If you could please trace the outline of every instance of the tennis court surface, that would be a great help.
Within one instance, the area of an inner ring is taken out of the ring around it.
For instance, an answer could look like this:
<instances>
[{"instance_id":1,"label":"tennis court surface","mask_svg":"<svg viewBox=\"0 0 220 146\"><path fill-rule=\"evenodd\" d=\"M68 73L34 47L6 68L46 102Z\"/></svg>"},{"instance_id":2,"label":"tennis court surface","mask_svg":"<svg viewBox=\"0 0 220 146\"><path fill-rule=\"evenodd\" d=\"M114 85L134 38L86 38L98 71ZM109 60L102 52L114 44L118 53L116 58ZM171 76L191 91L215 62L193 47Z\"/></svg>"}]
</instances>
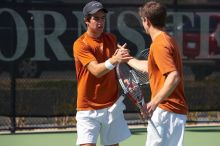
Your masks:
<instances>
[{"instance_id":1,"label":"tennis court surface","mask_svg":"<svg viewBox=\"0 0 220 146\"><path fill-rule=\"evenodd\" d=\"M0 135L0 146L75 146L76 138L76 132L69 131L67 132L52 132L30 133L26 133L8 134L4 134ZM187 127L186 129L184 143L185 146L219 146L220 144L220 126L201 126L197 127ZM145 145L146 137L146 129L141 128L143 129L132 129L132 136L128 139L120 144L120 146L143 146ZM99 141L97 145L98 146L100 146Z\"/></svg>"}]
</instances>

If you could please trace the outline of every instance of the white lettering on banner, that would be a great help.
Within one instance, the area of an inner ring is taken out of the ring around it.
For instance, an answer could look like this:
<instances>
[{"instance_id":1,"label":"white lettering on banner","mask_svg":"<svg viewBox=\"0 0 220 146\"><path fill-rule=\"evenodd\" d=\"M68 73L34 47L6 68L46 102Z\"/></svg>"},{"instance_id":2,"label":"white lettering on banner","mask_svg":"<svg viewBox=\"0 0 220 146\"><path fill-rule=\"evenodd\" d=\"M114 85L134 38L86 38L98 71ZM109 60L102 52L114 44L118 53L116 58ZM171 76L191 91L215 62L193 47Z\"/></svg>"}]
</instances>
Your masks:
<instances>
[{"instance_id":1,"label":"white lettering on banner","mask_svg":"<svg viewBox=\"0 0 220 146\"><path fill-rule=\"evenodd\" d=\"M49 60L51 59L45 56L45 41L47 40L53 52L56 56L58 60L62 61L67 60L72 60L72 59L67 53L63 45L58 38L61 35L66 31L67 26L66 21L63 15L57 12L51 11L38 11L34 10L36 11L27 11L32 14L34 18L35 38L35 56L31 59L34 60L39 60L44 61ZM54 30L53 32L49 34L45 34L45 22L44 20L46 15L50 16L53 18L54 22Z\"/></svg>"},{"instance_id":2,"label":"white lettering on banner","mask_svg":"<svg viewBox=\"0 0 220 146\"><path fill-rule=\"evenodd\" d=\"M5 61L13 61L18 59L24 54L27 49L34 49L33 50L33 56L30 56L32 60L39 61L48 61L52 59L46 54L46 50L50 49L58 60L63 61L72 61L72 54L68 54L67 47L64 43L65 39L69 40L69 36L64 36L68 31L72 31L75 38L81 35L86 29L83 18L83 15L81 11L73 11L68 15L57 11L41 10L28 10L26 14L14 10L9 8L0 8L0 16L6 13L10 15L15 23L14 27L16 27L12 29L16 30L16 42L14 54L10 57L6 56L0 51L0 60ZM220 49L220 19L220 13L214 12L199 12L195 13L191 12L169 12L167 17L172 17L171 22L173 26L173 34L178 42L181 50L182 57L186 60L188 56L184 55L185 48L183 48L185 42L183 36L184 33L183 30L184 25L183 18L187 17L191 24L190 28L195 26L195 15L199 17L200 23L199 30L196 35L199 35L199 43L198 54L193 59L213 59L220 58L219 51L214 51ZM109 11L106 17L106 31L111 32L114 28L119 34L118 39L122 38L131 42L136 46L137 52L142 50L146 48L150 44L146 44L145 36L137 30L142 28L141 21L136 11L126 10L115 13L114 11ZM219 21L216 21L216 31L211 34L210 31L211 27L209 23L212 16L216 16ZM132 16L132 21L137 21L139 26L136 28L131 27L127 25L131 20L127 20L128 16ZM29 14L31 14L33 18L33 26L28 26L25 22L31 21L25 19L27 18L23 16ZM51 17L53 21L53 27L47 28L45 22L47 16ZM216 48L209 48L210 44L210 35L215 40ZM74 27L68 25L69 21L74 22ZM33 32L34 40L30 40L31 37L29 35ZM33 31L28 32L29 27L33 27ZM45 33L46 29L51 29L50 33ZM210 54L210 49L214 50L212 54ZM46 43L48 44L50 48L46 48ZM5 20L0 20L0 28L1 26L1 22ZM116 22L112 22L112 17ZM31 47L32 48L27 48L27 46ZM71 29L67 28L71 27Z\"/></svg>"},{"instance_id":3,"label":"white lettering on banner","mask_svg":"<svg viewBox=\"0 0 220 146\"><path fill-rule=\"evenodd\" d=\"M180 52L182 56L182 58L186 58L186 56L183 56L183 17L186 16L191 20L193 26L194 24L194 18L192 13L182 12L169 12L168 14L168 18L170 15L173 19L173 23L172 21L174 29L173 28L174 33L173 31L174 36L178 42L178 44L180 48Z\"/></svg>"},{"instance_id":4,"label":"white lettering on banner","mask_svg":"<svg viewBox=\"0 0 220 146\"><path fill-rule=\"evenodd\" d=\"M82 12L73 11L72 13L76 16L77 20L76 22L78 27L77 29L78 31L77 30L78 34L77 35L79 36L83 33L82 26L85 30L86 28L86 27L84 23L83 16Z\"/></svg>"},{"instance_id":5,"label":"white lettering on banner","mask_svg":"<svg viewBox=\"0 0 220 146\"><path fill-rule=\"evenodd\" d=\"M201 19L200 26L201 24L200 31L200 41L201 39L200 44L201 48L200 49L200 53L198 57L199 58L204 58L208 57L212 58L213 57L206 54L209 54L209 36L210 35L209 33L210 23L209 25L210 16L216 16L220 15L220 13L210 13L200 12L196 14L199 15ZM214 53L213 58L220 58L220 54L215 54ZM219 41L220 38L216 38L217 41L218 39ZM218 46L216 47L220 47L219 46L219 44L216 45ZM220 22L220 21L218 22L219 24ZM207 34L209 34L208 36ZM215 37L217 37L216 35ZM219 42L218 41L217 42L217 43ZM218 48L219 50L220 48Z\"/></svg>"},{"instance_id":6,"label":"white lettering on banner","mask_svg":"<svg viewBox=\"0 0 220 146\"><path fill-rule=\"evenodd\" d=\"M135 16L137 18L136 22L137 21L139 21L140 25L141 23L141 22L139 18L138 14L132 11L125 11L120 14L119 13L117 24L118 29L121 35L128 40L132 42L137 46L139 52L140 51L144 49L145 49L145 41L143 37L139 32L134 29L136 28L131 28L127 26L124 20L125 19L125 15L128 14Z\"/></svg>"},{"instance_id":7,"label":"white lettering on banner","mask_svg":"<svg viewBox=\"0 0 220 146\"><path fill-rule=\"evenodd\" d=\"M28 43L28 32L27 27L24 21L20 15L15 11L13 9L3 8L1 9L0 10L0 16L3 13L7 13L11 15L12 16L16 26L16 33L17 37L16 38L16 50L13 56L11 57L6 57L0 52L0 60L7 61L13 61L17 59L21 56L22 56L25 51L26 48ZM0 22L3 21L5 20L0 20ZM2 35L4 35L3 33Z\"/></svg>"},{"instance_id":8,"label":"white lettering on banner","mask_svg":"<svg viewBox=\"0 0 220 146\"><path fill-rule=\"evenodd\" d=\"M197 14L197 15L201 16L199 17L204 19L201 19L200 24L201 25L200 28L200 53L198 57L199 58L205 58L207 56L209 47L209 35L206 34L209 34L209 16L213 14L205 13L198 13Z\"/></svg>"}]
</instances>

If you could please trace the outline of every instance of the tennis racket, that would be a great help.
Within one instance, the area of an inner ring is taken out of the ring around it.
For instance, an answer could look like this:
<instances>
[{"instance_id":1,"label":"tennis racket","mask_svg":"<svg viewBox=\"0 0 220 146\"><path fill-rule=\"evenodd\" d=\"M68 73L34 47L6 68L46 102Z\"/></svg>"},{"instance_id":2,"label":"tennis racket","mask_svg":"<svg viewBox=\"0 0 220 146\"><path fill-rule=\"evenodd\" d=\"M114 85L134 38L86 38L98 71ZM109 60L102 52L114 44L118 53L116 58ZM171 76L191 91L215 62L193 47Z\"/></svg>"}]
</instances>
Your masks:
<instances>
[{"instance_id":1,"label":"tennis racket","mask_svg":"<svg viewBox=\"0 0 220 146\"><path fill-rule=\"evenodd\" d=\"M116 66L116 71L119 83L125 95L130 99L132 103L138 107L140 111L142 110L145 103L144 96L145 95L144 93L146 89L144 91L142 87L149 84L149 78L147 73L144 73L131 68L130 66L125 63L121 63ZM152 126L155 133L156 134L160 137L160 135L156 128L156 127L151 119L149 118L148 120ZM145 51L142 51L139 57L141 56L145 58L147 58L148 54L148 50L143 50ZM141 120L144 120L143 116L139 116L143 119Z\"/></svg>"}]
</instances>

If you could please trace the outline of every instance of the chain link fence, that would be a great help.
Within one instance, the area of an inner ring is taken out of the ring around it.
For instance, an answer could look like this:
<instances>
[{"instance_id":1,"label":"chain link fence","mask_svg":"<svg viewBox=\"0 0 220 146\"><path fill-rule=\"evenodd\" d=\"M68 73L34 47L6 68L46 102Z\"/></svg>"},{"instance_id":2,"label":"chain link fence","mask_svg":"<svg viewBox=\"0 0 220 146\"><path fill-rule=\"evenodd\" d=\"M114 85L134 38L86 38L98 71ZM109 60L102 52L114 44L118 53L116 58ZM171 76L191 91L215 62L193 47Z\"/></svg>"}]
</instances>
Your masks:
<instances>
[{"instance_id":1,"label":"chain link fence","mask_svg":"<svg viewBox=\"0 0 220 146\"><path fill-rule=\"evenodd\" d=\"M13 92L11 75L7 73L2 73L0 76L0 114L0 130L4 131L10 130L14 130L60 128L74 128L76 123L75 119L76 107L76 83L74 71L45 71L38 79L20 78L15 78L16 83L15 90ZM218 100L220 91L220 75L217 73L209 76L204 80L195 82L193 74L185 71L185 91L190 110L188 117L188 123L220 123L220 104L218 104ZM125 101L126 106L125 115L129 125L139 124L143 124L144 122L140 120L136 114L132 116L127 116L139 112L131 103L127 98ZM145 98L147 102L149 99ZM15 94L11 93L15 92ZM15 97L11 96L15 95Z\"/></svg>"}]
</instances>

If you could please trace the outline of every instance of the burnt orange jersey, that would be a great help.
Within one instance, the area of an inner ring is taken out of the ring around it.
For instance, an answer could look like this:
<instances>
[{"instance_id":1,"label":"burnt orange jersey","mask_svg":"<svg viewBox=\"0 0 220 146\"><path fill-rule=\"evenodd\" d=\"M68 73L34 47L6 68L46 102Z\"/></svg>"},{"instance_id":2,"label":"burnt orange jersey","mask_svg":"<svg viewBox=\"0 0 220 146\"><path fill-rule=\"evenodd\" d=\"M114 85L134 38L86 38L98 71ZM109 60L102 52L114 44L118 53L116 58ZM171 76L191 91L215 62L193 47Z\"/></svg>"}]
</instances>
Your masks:
<instances>
[{"instance_id":1,"label":"burnt orange jersey","mask_svg":"<svg viewBox=\"0 0 220 146\"><path fill-rule=\"evenodd\" d=\"M165 80L165 74L174 71L178 71L178 72L180 76L181 80L174 91L173 92L168 98L159 105L159 107L163 109L168 111L173 112L180 114L187 114L188 110L184 92L184 88L183 81L184 83L183 74L183 69L181 57L176 43L175 40L166 33L160 33L162 34L158 35L152 43L150 47L150 53L148 59L148 68L150 79L150 85L152 94L152 98L156 95L159 90L163 87Z\"/></svg>"},{"instance_id":2,"label":"burnt orange jersey","mask_svg":"<svg viewBox=\"0 0 220 146\"><path fill-rule=\"evenodd\" d=\"M98 38L94 38L90 37L87 33L82 34L74 43L73 49L75 62L77 82L77 110L95 110L105 108L110 106L117 100L118 96L118 86L117 82L116 73L114 69L109 72L100 78L95 77L92 73L90 73L86 66L86 65L92 61L96 61L99 63L103 63L113 55L116 49L116 37L112 34L108 33L104 33Z\"/></svg>"}]
</instances>

